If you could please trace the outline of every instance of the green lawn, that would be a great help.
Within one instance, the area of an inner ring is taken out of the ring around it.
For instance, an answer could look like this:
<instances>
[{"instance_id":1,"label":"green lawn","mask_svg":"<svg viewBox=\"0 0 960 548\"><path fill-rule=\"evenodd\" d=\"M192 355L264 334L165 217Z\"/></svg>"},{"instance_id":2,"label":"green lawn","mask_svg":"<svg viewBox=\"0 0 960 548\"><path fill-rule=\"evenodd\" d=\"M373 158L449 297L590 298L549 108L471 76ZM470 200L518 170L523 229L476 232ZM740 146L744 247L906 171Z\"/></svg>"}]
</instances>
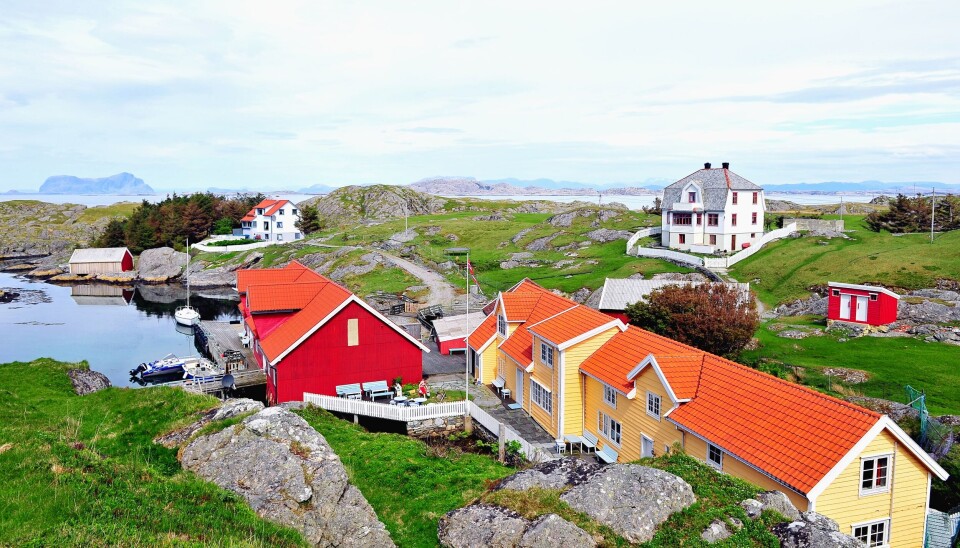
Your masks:
<instances>
[{"instance_id":1,"label":"green lawn","mask_svg":"<svg viewBox=\"0 0 960 548\"><path fill-rule=\"evenodd\" d=\"M357 486L375 510L398 546L436 546L438 519L448 511L464 506L482 494L491 481L504 477L515 471L487 456L452 451L443 456L423 442L402 435L385 433L371 433L350 422L339 419L327 412L314 407L298 412L323 435L341 459L353 484Z\"/></svg>"},{"instance_id":2,"label":"green lawn","mask_svg":"<svg viewBox=\"0 0 960 548\"><path fill-rule=\"evenodd\" d=\"M92 223L104 217L129 217L140 204L139 202L119 202L109 205L97 206L89 207L82 212L77 221Z\"/></svg>"},{"instance_id":3,"label":"green lawn","mask_svg":"<svg viewBox=\"0 0 960 548\"><path fill-rule=\"evenodd\" d=\"M263 546L304 544L299 533L259 519L241 498L180 469L175 451L152 443L154 436L196 419L194 413L215 406L216 400L175 389L107 389L81 398L74 395L65 371L72 366L42 358L30 363L0 364L0 494L0 545L194 545L205 544Z\"/></svg>"},{"instance_id":4,"label":"green lawn","mask_svg":"<svg viewBox=\"0 0 960 548\"><path fill-rule=\"evenodd\" d=\"M826 391L837 391L837 383L818 373L822 368L837 367L863 370L869 373L870 379L865 383L843 388L846 392L903 402L905 398L904 386L909 385L917 389L926 391L928 408L932 414L960 414L960 385L957 381L960 361L960 347L939 343L930 343L914 338L861 337L840 342L834 333L797 340L777 336L767 323L756 332L761 345L757 350L744 352L740 360L751 364L761 359L773 360L789 366L804 366L809 372L804 383ZM789 318L791 323L814 325L810 318Z\"/></svg>"},{"instance_id":5,"label":"green lawn","mask_svg":"<svg viewBox=\"0 0 960 548\"><path fill-rule=\"evenodd\" d=\"M808 237L780 240L766 246L763 250L730 268L730 275L741 282L760 281L750 285L765 304L772 306L809 295L808 287L833 281L851 283L879 283L896 288L915 289L934 286L938 278L960 279L960 230L938 235L932 244L928 235L919 234L896 236L886 232L876 233L867 229L862 216L847 216L845 218L847 228L855 231L847 234L853 239Z\"/></svg>"}]
</instances>

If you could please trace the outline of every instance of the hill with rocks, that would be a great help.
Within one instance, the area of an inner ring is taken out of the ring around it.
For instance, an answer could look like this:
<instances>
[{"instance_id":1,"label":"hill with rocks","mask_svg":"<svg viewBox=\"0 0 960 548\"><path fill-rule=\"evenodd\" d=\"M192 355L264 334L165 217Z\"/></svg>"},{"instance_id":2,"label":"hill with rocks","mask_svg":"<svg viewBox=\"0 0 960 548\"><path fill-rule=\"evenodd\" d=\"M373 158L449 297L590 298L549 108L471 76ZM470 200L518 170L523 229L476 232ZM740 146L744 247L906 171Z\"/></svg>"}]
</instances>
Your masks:
<instances>
[{"instance_id":1,"label":"hill with rocks","mask_svg":"<svg viewBox=\"0 0 960 548\"><path fill-rule=\"evenodd\" d=\"M67 175L49 176L39 189L39 193L44 194L111 194L134 195L152 195L156 192L141 179L136 177L132 174L124 172L107 177L99 178L83 178Z\"/></svg>"},{"instance_id":2,"label":"hill with rocks","mask_svg":"<svg viewBox=\"0 0 960 548\"><path fill-rule=\"evenodd\" d=\"M389 185L372 185L370 186L349 186L340 188L324 196L306 200L298 205L314 205L322 218L337 222L345 222L358 219L385 220L402 217L406 215L420 215L435 214L443 211L450 200L419 192L408 187Z\"/></svg>"}]
</instances>

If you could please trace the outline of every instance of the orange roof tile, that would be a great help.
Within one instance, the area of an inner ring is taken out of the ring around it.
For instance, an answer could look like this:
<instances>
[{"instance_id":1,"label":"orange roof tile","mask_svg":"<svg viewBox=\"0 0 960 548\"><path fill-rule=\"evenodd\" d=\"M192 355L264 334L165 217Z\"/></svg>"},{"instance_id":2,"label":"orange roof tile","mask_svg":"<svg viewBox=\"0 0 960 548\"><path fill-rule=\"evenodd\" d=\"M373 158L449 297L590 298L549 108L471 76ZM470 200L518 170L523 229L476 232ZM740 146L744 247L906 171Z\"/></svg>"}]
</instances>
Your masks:
<instances>
[{"instance_id":1,"label":"orange roof tile","mask_svg":"<svg viewBox=\"0 0 960 548\"><path fill-rule=\"evenodd\" d=\"M285 204L290 201L282 199L280 200L264 199L252 208L242 220L252 220L256 215L256 209L264 209L264 215L268 216L273 214Z\"/></svg>"},{"instance_id":2,"label":"orange roof tile","mask_svg":"<svg viewBox=\"0 0 960 548\"><path fill-rule=\"evenodd\" d=\"M256 325L255 324L252 316L247 316L244 321L249 328L251 332L255 337L257 333Z\"/></svg>"},{"instance_id":3,"label":"orange roof tile","mask_svg":"<svg viewBox=\"0 0 960 548\"><path fill-rule=\"evenodd\" d=\"M258 313L284 311L301 310L311 301L324 286L332 282L296 282L294 283L285 283L254 285L248 286L247 295L247 305L250 313Z\"/></svg>"},{"instance_id":4,"label":"orange roof tile","mask_svg":"<svg viewBox=\"0 0 960 548\"><path fill-rule=\"evenodd\" d=\"M677 356L665 355L654 355L657 363L678 400L688 400L696 396L700 380L705 353L697 355L681 355Z\"/></svg>"},{"instance_id":5,"label":"orange roof tile","mask_svg":"<svg viewBox=\"0 0 960 548\"><path fill-rule=\"evenodd\" d=\"M496 314L489 314L469 336L470 342L470 346L473 350L477 351L493 337L496 331L497 325Z\"/></svg>"},{"instance_id":6,"label":"orange roof tile","mask_svg":"<svg viewBox=\"0 0 960 548\"><path fill-rule=\"evenodd\" d=\"M634 389L634 382L627 379L628 374L652 353L658 361L660 355L703 355L702 351L673 340L633 326L628 326L626 331L618 333L587 358L580 366L581 370L607 384L627 393ZM668 381L672 386L673 382L668 376Z\"/></svg>"},{"instance_id":7,"label":"orange roof tile","mask_svg":"<svg viewBox=\"0 0 960 548\"><path fill-rule=\"evenodd\" d=\"M513 322L526 321L541 297L541 293L526 293L503 293L502 304L508 322Z\"/></svg>"},{"instance_id":8,"label":"orange roof tile","mask_svg":"<svg viewBox=\"0 0 960 548\"><path fill-rule=\"evenodd\" d=\"M274 204L263 214L268 216L272 215L278 210L284 206L284 205L290 201L286 200L274 200Z\"/></svg>"},{"instance_id":9,"label":"orange roof tile","mask_svg":"<svg viewBox=\"0 0 960 548\"><path fill-rule=\"evenodd\" d=\"M532 337L530 333L521 326L517 329L501 344L499 348L519 364L525 367L532 363Z\"/></svg>"},{"instance_id":10,"label":"orange roof tile","mask_svg":"<svg viewBox=\"0 0 960 548\"><path fill-rule=\"evenodd\" d=\"M617 321L609 316L587 307L579 305L530 326L528 330L537 335L556 345L561 345L592 330Z\"/></svg>"},{"instance_id":11,"label":"orange roof tile","mask_svg":"<svg viewBox=\"0 0 960 548\"><path fill-rule=\"evenodd\" d=\"M302 309L261 340L261 347L268 359L273 361L352 296L350 292L334 283L324 284L310 302Z\"/></svg>"},{"instance_id":12,"label":"orange roof tile","mask_svg":"<svg viewBox=\"0 0 960 548\"><path fill-rule=\"evenodd\" d=\"M710 354L705 354L697 396L690 402L683 404L668 418L682 428L689 430L803 493L808 493L881 418L880 414Z\"/></svg>"},{"instance_id":13,"label":"orange roof tile","mask_svg":"<svg viewBox=\"0 0 960 548\"><path fill-rule=\"evenodd\" d=\"M263 285L283 283L291 283L305 281L330 282L329 279L317 273L296 261L293 261L281 269L249 269L237 271L237 289L240 294L245 294L251 285Z\"/></svg>"}]
</instances>

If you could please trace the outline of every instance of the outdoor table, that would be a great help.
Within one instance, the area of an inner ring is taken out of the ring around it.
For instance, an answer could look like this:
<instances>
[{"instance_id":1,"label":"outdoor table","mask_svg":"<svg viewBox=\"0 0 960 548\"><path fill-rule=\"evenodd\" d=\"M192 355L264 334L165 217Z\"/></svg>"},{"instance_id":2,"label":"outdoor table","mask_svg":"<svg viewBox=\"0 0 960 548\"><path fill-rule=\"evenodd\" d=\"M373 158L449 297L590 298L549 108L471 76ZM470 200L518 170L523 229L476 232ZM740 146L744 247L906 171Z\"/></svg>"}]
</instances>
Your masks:
<instances>
[{"instance_id":1,"label":"outdoor table","mask_svg":"<svg viewBox=\"0 0 960 548\"><path fill-rule=\"evenodd\" d=\"M396 396L391 400L391 404L396 405L405 405L405 402L409 399L405 396Z\"/></svg>"},{"instance_id":2,"label":"outdoor table","mask_svg":"<svg viewBox=\"0 0 960 548\"><path fill-rule=\"evenodd\" d=\"M502 395L503 399L510 398L511 394L511 390L508 388L503 388L502 391Z\"/></svg>"},{"instance_id":3,"label":"outdoor table","mask_svg":"<svg viewBox=\"0 0 960 548\"><path fill-rule=\"evenodd\" d=\"M582 448L583 438L577 435L565 435L563 439L565 443L570 444L572 452L572 448L573 444L578 444L580 453L582 453Z\"/></svg>"}]
</instances>

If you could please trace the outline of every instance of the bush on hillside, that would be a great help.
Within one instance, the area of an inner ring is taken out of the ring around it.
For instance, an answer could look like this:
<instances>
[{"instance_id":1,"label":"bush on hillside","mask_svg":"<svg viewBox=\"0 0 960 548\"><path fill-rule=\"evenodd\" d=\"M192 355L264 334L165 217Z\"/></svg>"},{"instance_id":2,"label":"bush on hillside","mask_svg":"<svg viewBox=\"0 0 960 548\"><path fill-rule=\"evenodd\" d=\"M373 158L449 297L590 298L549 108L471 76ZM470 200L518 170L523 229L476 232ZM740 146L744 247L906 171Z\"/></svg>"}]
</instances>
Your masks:
<instances>
[{"instance_id":1,"label":"bush on hillside","mask_svg":"<svg viewBox=\"0 0 960 548\"><path fill-rule=\"evenodd\" d=\"M872 212L866 216L865 221L871 230L878 231L884 230L894 233L904 233L925 232L931 230L931 197L919 195L913 198L900 194L896 199L891 201L889 210ZM960 227L960 197L952 195L947 195L936 198L936 210L934 222L934 229L940 231L954 230Z\"/></svg>"}]
</instances>

